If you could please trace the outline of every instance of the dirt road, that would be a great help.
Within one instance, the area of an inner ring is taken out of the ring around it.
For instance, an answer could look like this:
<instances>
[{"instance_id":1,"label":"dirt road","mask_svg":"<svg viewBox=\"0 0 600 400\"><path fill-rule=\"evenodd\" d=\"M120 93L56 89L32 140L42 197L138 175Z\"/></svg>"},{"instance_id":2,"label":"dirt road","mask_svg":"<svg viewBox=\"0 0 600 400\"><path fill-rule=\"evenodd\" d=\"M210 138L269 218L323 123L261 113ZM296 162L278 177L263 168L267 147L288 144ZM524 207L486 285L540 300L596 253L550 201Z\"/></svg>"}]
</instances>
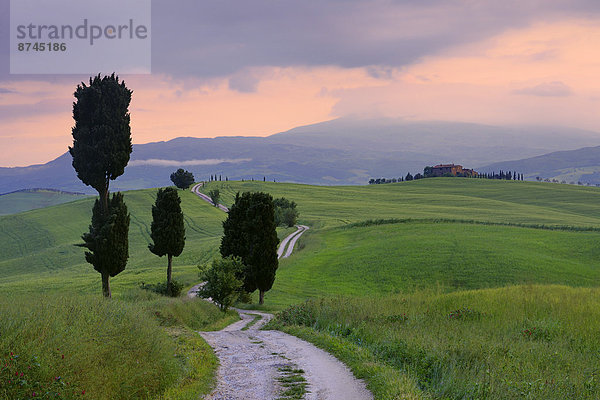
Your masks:
<instances>
[{"instance_id":1,"label":"dirt road","mask_svg":"<svg viewBox=\"0 0 600 400\"><path fill-rule=\"evenodd\" d=\"M203 183L199 183L194 186L191 189L193 193L200 197L200 198L214 206L214 204L211 198L205 194L201 193L200 189L203 185ZM218 204L217 207L222 210L222 211L227 212L229 211L227 207L221 204Z\"/></svg>"},{"instance_id":2,"label":"dirt road","mask_svg":"<svg viewBox=\"0 0 600 400\"><path fill-rule=\"evenodd\" d=\"M296 225L297 231L289 235L281 242L277 253L279 258L286 258L290 256L292 252L297 241L304 232L310 228L304 225ZM286 250L287 245L287 252Z\"/></svg>"},{"instance_id":3,"label":"dirt road","mask_svg":"<svg viewBox=\"0 0 600 400\"><path fill-rule=\"evenodd\" d=\"M281 243L278 249L278 258L287 258L290 256L297 241L304 232L310 228L304 225L296 225L297 231L287 236ZM215 206L210 197L200 191L201 186L202 187L203 183L199 183L192 187L192 192L198 196L203 200ZM218 208L225 212L229 212L229 209L225 206L221 204L218 204ZM287 245L287 251L285 250Z\"/></svg>"},{"instance_id":4,"label":"dirt road","mask_svg":"<svg viewBox=\"0 0 600 400\"><path fill-rule=\"evenodd\" d=\"M306 379L306 400L369 400L373 398L363 382L355 378L347 367L333 356L309 343L300 339L282 332L269 330L262 331L259 329L272 318L271 314L255 311L236 309L242 319L218 332L199 332L214 350L220 361L217 388L205 399L212 400L266 400L279 398L285 389L279 381L292 371ZM285 238L278 247L278 258L286 258L290 256L298 239L309 227L299 224L296 231ZM209 197L199 191L202 184L197 184L191 190L204 200L214 205ZM197 290L203 284L199 284L188 290L188 297L195 297ZM258 322L242 330L256 318ZM227 207L219 204L221 210L228 212Z\"/></svg>"},{"instance_id":5,"label":"dirt road","mask_svg":"<svg viewBox=\"0 0 600 400\"><path fill-rule=\"evenodd\" d=\"M345 365L329 354L307 342L279 331L259 330L273 315L256 311L238 310L242 319L221 331L213 332L199 332L202 336L215 350L220 362L217 388L205 399L214 400L266 400L278 398L284 389L278 381L290 370L302 370L307 383L305 400L363 400L372 399L372 395L366 388L363 382L356 379ZM240 330L253 320L257 314L262 319L244 331Z\"/></svg>"}]
</instances>

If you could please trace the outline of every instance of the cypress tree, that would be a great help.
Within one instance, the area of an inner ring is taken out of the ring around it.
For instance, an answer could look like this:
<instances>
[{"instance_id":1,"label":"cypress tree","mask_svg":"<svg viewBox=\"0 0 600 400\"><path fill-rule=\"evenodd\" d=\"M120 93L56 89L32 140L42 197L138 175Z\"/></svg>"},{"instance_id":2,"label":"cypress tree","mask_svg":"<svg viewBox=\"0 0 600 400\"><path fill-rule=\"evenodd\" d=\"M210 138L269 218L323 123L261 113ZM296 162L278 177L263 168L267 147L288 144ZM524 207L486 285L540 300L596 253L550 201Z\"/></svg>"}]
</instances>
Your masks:
<instances>
[{"instance_id":1,"label":"cypress tree","mask_svg":"<svg viewBox=\"0 0 600 400\"><path fill-rule=\"evenodd\" d=\"M94 269L102 275L102 289L105 297L111 297L109 277L114 277L125 269L128 257L128 232L130 219L122 194L118 191L108 202L108 212L103 212L101 202L97 198L92 210L92 221L89 227L89 232L82 235L84 242L81 246L89 249L85 253L86 261L93 265Z\"/></svg>"},{"instance_id":2,"label":"cypress tree","mask_svg":"<svg viewBox=\"0 0 600 400\"><path fill-rule=\"evenodd\" d=\"M180 205L181 201L176 189L170 187L163 189L159 189L157 195L155 203L152 207L152 212L153 220L151 224L151 238L154 243L148 245L150 251L160 257L167 255L167 290L170 296L172 293L172 258L179 256L182 252L185 245L185 231L183 214Z\"/></svg>"},{"instance_id":3,"label":"cypress tree","mask_svg":"<svg viewBox=\"0 0 600 400\"><path fill-rule=\"evenodd\" d=\"M108 212L108 204L109 182L124 173L124 169L128 163L132 149L129 107L132 93L118 77L114 74L100 78L100 75L90 79L89 86L82 82L76 89L74 95L77 101L73 105L73 117L76 125L72 128L73 146L68 148L72 158L72 164L79 178L82 182L98 191L103 212Z\"/></svg>"},{"instance_id":4,"label":"cypress tree","mask_svg":"<svg viewBox=\"0 0 600 400\"><path fill-rule=\"evenodd\" d=\"M75 124L72 130L73 146L68 148L72 158L72 165L81 181L85 184L94 188L100 196L92 211L92 222L89 233L83 235L84 242L81 246L89 249L85 254L86 259L102 276L102 290L105 297L111 297L109 277L117 275L125 268L128 256L128 239L129 217L122 196L118 193L109 201L109 183L124 173L125 168L129 161L132 148L129 107L132 91L114 74L102 78L98 75L90 78L88 86L83 82L78 85L74 94L76 100L73 104L73 117Z\"/></svg>"},{"instance_id":5,"label":"cypress tree","mask_svg":"<svg viewBox=\"0 0 600 400\"><path fill-rule=\"evenodd\" d=\"M234 203L230 209L227 219L223 222L224 234L221 241L220 252L223 257L234 256L240 257L245 264L244 277L244 290L250 293L259 289L259 304L264 304L264 293L270 290L274 282L276 271L278 267L277 248L279 241L277 237L274 213L274 206L272 196L261 192L246 192L241 195L237 194Z\"/></svg>"}]
</instances>

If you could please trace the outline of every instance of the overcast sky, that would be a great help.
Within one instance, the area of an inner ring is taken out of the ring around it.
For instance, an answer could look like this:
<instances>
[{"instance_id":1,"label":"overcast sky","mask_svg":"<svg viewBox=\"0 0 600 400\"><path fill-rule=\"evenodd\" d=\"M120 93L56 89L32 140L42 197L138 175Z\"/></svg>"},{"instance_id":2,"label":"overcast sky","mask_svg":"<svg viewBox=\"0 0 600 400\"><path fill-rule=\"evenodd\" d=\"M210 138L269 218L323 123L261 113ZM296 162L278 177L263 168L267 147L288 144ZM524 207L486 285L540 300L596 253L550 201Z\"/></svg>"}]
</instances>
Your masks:
<instances>
[{"instance_id":1,"label":"overcast sky","mask_svg":"<svg viewBox=\"0 0 600 400\"><path fill-rule=\"evenodd\" d=\"M421 0L417 1L397 0L293 0L160 0L152 2L152 75L121 75L134 93L131 106L133 138L137 144L182 136L267 135L297 126L347 116L370 118L396 117L414 120L441 120L504 124L562 125L600 131L600 81L597 76L600 69L600 0ZM73 92L77 84L90 76L9 75L9 1L0 0L0 167L46 162L63 153L71 142Z\"/></svg>"}]
</instances>

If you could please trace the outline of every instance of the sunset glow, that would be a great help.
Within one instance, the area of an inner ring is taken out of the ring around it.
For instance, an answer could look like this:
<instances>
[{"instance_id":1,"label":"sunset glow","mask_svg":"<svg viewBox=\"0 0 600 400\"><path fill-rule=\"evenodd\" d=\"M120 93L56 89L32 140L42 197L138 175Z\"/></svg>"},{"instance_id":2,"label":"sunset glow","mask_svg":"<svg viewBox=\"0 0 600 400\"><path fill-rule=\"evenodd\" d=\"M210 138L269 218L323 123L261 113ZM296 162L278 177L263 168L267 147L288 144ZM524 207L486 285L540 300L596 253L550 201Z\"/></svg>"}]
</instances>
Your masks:
<instances>
[{"instance_id":1,"label":"sunset glow","mask_svg":"<svg viewBox=\"0 0 600 400\"><path fill-rule=\"evenodd\" d=\"M384 116L418 120L439 120L476 122L501 125L521 124L570 126L600 132L600 82L596 79L600 64L597 46L600 41L600 19L591 15L585 18L578 15L537 21L535 17L521 27L508 26L496 33L437 48L409 62L392 65L364 60L363 66L325 65L275 65L247 66L228 73L199 76L162 72L151 75L122 76L134 93L131 108L133 137L135 144L164 140L182 136L208 137L238 135L249 136L266 136L298 126L345 116L376 118ZM82 77L52 79L19 77L7 75L0 80L0 165L19 166L46 162L62 154L70 143L72 93ZM368 34L370 40L394 40L394 21L387 21L388 25Z\"/></svg>"}]
</instances>

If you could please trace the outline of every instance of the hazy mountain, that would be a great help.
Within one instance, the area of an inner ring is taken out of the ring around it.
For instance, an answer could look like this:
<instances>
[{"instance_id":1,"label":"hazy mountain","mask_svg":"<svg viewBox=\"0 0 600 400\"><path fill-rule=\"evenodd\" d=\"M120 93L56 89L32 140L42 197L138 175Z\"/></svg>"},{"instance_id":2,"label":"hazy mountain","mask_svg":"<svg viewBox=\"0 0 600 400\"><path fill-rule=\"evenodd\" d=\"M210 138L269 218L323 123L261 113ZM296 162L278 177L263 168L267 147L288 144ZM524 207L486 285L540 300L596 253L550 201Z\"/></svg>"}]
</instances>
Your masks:
<instances>
[{"instance_id":1,"label":"hazy mountain","mask_svg":"<svg viewBox=\"0 0 600 400\"><path fill-rule=\"evenodd\" d=\"M554 151L600 145L600 133L577 129L556 127L535 127L493 126L469 123L439 122L413 122L396 119L358 120L345 118L300 127L281 133L270 136L268 140L273 143L292 143L298 145L307 145L318 143L319 147L329 147L352 151L358 149L380 153L396 151L407 151L427 154L444 155L436 162L451 162L467 164L476 167L498 161L536 156Z\"/></svg>"},{"instance_id":2,"label":"hazy mountain","mask_svg":"<svg viewBox=\"0 0 600 400\"><path fill-rule=\"evenodd\" d=\"M431 122L408 122L400 120L364 120L340 119L301 127L267 137L178 138L169 141L135 145L131 160L124 175L111 184L112 191L170 185L169 174L180 166L194 173L198 180L207 178L214 173L234 179L262 179L317 184L365 184L370 177L397 177L422 171L423 166L449 162L460 163L467 167L477 167L498 161L536 156L557 150L572 149L600 144L600 134L575 129L526 127L500 127L461 123ZM49 163L19 168L0 168L0 193L27 188L52 188L71 191L93 193L93 189L85 186L77 179L71 164L71 157L66 153Z\"/></svg>"},{"instance_id":3,"label":"hazy mountain","mask_svg":"<svg viewBox=\"0 0 600 400\"><path fill-rule=\"evenodd\" d=\"M560 151L531 158L495 163L478 169L478 171L485 172L489 172L503 170L515 170L523 173L526 178L533 179L537 177L555 179L569 183L584 182L582 183L600 184L600 146L596 146L567 151Z\"/></svg>"}]
</instances>

